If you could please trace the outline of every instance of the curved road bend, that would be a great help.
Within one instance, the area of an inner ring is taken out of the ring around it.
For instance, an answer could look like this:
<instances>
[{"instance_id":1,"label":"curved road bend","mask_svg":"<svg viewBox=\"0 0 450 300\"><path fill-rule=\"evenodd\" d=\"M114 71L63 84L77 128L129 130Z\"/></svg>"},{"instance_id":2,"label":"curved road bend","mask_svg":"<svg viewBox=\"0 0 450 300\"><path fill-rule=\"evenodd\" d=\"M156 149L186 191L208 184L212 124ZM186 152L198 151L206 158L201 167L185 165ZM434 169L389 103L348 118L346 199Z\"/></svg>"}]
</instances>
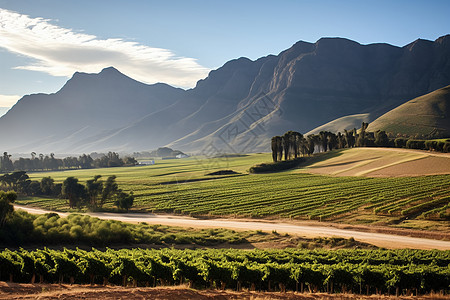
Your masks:
<instances>
[{"instance_id":1,"label":"curved road bend","mask_svg":"<svg viewBox=\"0 0 450 300\"><path fill-rule=\"evenodd\" d=\"M313 226L297 225L279 222L277 223L258 221L250 221L226 219L197 219L185 216L165 215L161 215L146 213L84 213L84 214L102 219L116 220L130 223L145 222L149 224L158 224L185 227L208 228L226 228L236 230L251 230L276 231L280 233L286 233L309 237L331 237L333 236L347 238L353 237L354 239L381 247L393 249L400 248L431 249L450 250L450 241L446 241L412 237L389 234L365 232L321 226ZM33 214L38 214L51 213L51 211L23 206L15 205L15 209L22 209ZM56 212L61 216L67 216L68 213Z\"/></svg>"}]
</instances>

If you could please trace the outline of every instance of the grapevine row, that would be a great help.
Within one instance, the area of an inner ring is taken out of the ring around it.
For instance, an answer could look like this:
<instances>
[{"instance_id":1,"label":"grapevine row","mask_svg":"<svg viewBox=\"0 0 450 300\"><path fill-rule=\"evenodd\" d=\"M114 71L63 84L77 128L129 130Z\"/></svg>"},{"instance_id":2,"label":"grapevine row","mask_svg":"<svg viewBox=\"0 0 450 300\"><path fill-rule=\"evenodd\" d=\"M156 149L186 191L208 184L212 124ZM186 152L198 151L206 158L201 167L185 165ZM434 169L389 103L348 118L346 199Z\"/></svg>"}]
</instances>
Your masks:
<instances>
[{"instance_id":1,"label":"grapevine row","mask_svg":"<svg viewBox=\"0 0 450 300\"><path fill-rule=\"evenodd\" d=\"M207 250L143 249L128 249L99 251L94 249L90 251L65 249L61 251L46 248L32 251L21 250L17 251L3 250L0 254L0 279L17 282L38 282L93 284L108 284L142 286L170 285L185 283L198 288L230 288L238 290L244 287L251 289L268 290L320 291L325 292L350 291L361 294L379 292L389 294L413 291L417 294L438 291L449 293L450 277L450 251L392 250L342 250L336 251L288 249L282 250L253 250L255 251L212 249Z\"/></svg>"}]
</instances>

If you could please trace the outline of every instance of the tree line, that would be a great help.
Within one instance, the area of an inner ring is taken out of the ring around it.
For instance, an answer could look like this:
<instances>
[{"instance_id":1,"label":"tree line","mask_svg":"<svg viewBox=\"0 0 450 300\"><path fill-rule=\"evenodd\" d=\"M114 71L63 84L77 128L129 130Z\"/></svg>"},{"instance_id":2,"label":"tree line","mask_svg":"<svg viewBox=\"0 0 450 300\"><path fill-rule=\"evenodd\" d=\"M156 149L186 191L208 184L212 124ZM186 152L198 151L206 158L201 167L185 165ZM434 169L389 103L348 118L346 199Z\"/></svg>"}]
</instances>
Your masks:
<instances>
[{"instance_id":1,"label":"tree line","mask_svg":"<svg viewBox=\"0 0 450 300\"><path fill-rule=\"evenodd\" d=\"M76 177L68 177L61 183L55 183L54 179L50 177L43 177L40 181L36 180L31 180L25 171L17 171L10 174L8 173L0 176L0 189L5 192L14 192L26 196L42 196L46 197L67 199L70 208L80 208L86 205L90 210L95 210L102 207L109 200L113 200L116 207L128 211L133 204L134 197L132 192L127 193L120 189L116 181L116 175L109 176L104 182L101 175L97 175L86 181L86 184L81 184Z\"/></svg>"},{"instance_id":2,"label":"tree line","mask_svg":"<svg viewBox=\"0 0 450 300\"><path fill-rule=\"evenodd\" d=\"M446 140L422 140L403 138L405 137L390 138L385 131L381 131L371 132L367 131L368 123L363 122L359 132L355 128L352 130L344 130L344 133L338 132L337 134L327 131L322 131L317 134L311 134L305 137L303 134L293 131L289 131L280 136L276 136L272 137L271 142L272 157L274 162L296 158L303 156L309 156L316 152L325 152L337 149L359 147L389 147L428 150L448 153L450 150L450 139Z\"/></svg>"},{"instance_id":3,"label":"tree line","mask_svg":"<svg viewBox=\"0 0 450 300\"><path fill-rule=\"evenodd\" d=\"M11 172L16 170L27 171L49 171L75 169L82 169L99 168L112 167L133 166L137 164L136 158L127 156L123 158L120 158L119 154L115 152L109 152L106 154L99 155L95 153L96 158L92 158L92 156L84 154L77 157L56 158L53 152L48 155L40 154L38 155L33 151L30 158L25 158L21 157L15 160L12 159L12 155L8 154L8 152L4 152L2 156L0 156L0 172L4 173L7 172Z\"/></svg>"}]
</instances>

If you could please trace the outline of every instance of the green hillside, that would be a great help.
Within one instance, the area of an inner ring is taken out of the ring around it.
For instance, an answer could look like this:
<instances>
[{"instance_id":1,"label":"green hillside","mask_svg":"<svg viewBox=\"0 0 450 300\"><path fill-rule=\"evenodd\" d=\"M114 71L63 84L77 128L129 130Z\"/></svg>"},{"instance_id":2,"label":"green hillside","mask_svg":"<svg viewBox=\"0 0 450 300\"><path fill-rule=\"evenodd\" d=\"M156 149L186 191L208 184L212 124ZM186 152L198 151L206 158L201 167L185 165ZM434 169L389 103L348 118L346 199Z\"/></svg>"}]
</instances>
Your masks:
<instances>
[{"instance_id":1,"label":"green hillside","mask_svg":"<svg viewBox=\"0 0 450 300\"><path fill-rule=\"evenodd\" d=\"M404 135L414 137L435 138L446 137L450 137L450 85L417 98L413 99L381 116L370 124L367 130L372 131L383 130L394 135Z\"/></svg>"}]
</instances>

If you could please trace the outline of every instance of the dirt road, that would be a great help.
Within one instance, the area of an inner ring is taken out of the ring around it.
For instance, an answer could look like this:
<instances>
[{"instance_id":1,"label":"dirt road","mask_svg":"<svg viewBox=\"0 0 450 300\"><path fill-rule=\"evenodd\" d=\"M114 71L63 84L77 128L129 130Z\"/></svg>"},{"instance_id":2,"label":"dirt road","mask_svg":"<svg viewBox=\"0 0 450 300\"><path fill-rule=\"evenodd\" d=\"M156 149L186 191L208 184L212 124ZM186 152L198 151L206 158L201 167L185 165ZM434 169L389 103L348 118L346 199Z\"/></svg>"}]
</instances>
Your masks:
<instances>
[{"instance_id":1,"label":"dirt road","mask_svg":"<svg viewBox=\"0 0 450 300\"><path fill-rule=\"evenodd\" d=\"M237 230L253 230L274 231L308 237L329 237L333 236L338 237L349 238L353 237L356 240L372 244L381 247L393 249L400 248L431 249L450 250L450 241L437 240L381 233L365 232L355 230L343 229L332 227L312 225L303 225L278 222L272 222L245 220L227 219L197 219L185 216L165 215L160 215L148 213L125 213L121 214L113 213L85 213L88 215L102 219L106 219L115 220L132 223L145 222L149 224L159 224L172 226L206 228L225 228ZM22 209L33 214L42 214L52 212L45 210L23 206L15 205L15 209ZM67 213L57 213L62 216L67 216Z\"/></svg>"},{"instance_id":2,"label":"dirt road","mask_svg":"<svg viewBox=\"0 0 450 300\"><path fill-rule=\"evenodd\" d=\"M245 290L238 292L231 290L220 290L206 289L196 290L183 286L142 287L133 288L129 287L113 286L96 286L57 284L24 284L0 282L0 300L23 299L66 299L71 300L84 299L94 299L99 300L110 299L143 300L141 299L164 300L185 300L189 299L204 300L222 300L226 299L265 300L269 299L278 300L348 300L356 299L367 300L406 300L419 299L428 300L449 299L448 296L436 294L415 297L407 296L394 297L393 295L388 296L382 295L371 295L369 296L346 293L329 294L323 293L295 293L290 291L282 293L280 292L263 292L249 291Z\"/></svg>"}]
</instances>

